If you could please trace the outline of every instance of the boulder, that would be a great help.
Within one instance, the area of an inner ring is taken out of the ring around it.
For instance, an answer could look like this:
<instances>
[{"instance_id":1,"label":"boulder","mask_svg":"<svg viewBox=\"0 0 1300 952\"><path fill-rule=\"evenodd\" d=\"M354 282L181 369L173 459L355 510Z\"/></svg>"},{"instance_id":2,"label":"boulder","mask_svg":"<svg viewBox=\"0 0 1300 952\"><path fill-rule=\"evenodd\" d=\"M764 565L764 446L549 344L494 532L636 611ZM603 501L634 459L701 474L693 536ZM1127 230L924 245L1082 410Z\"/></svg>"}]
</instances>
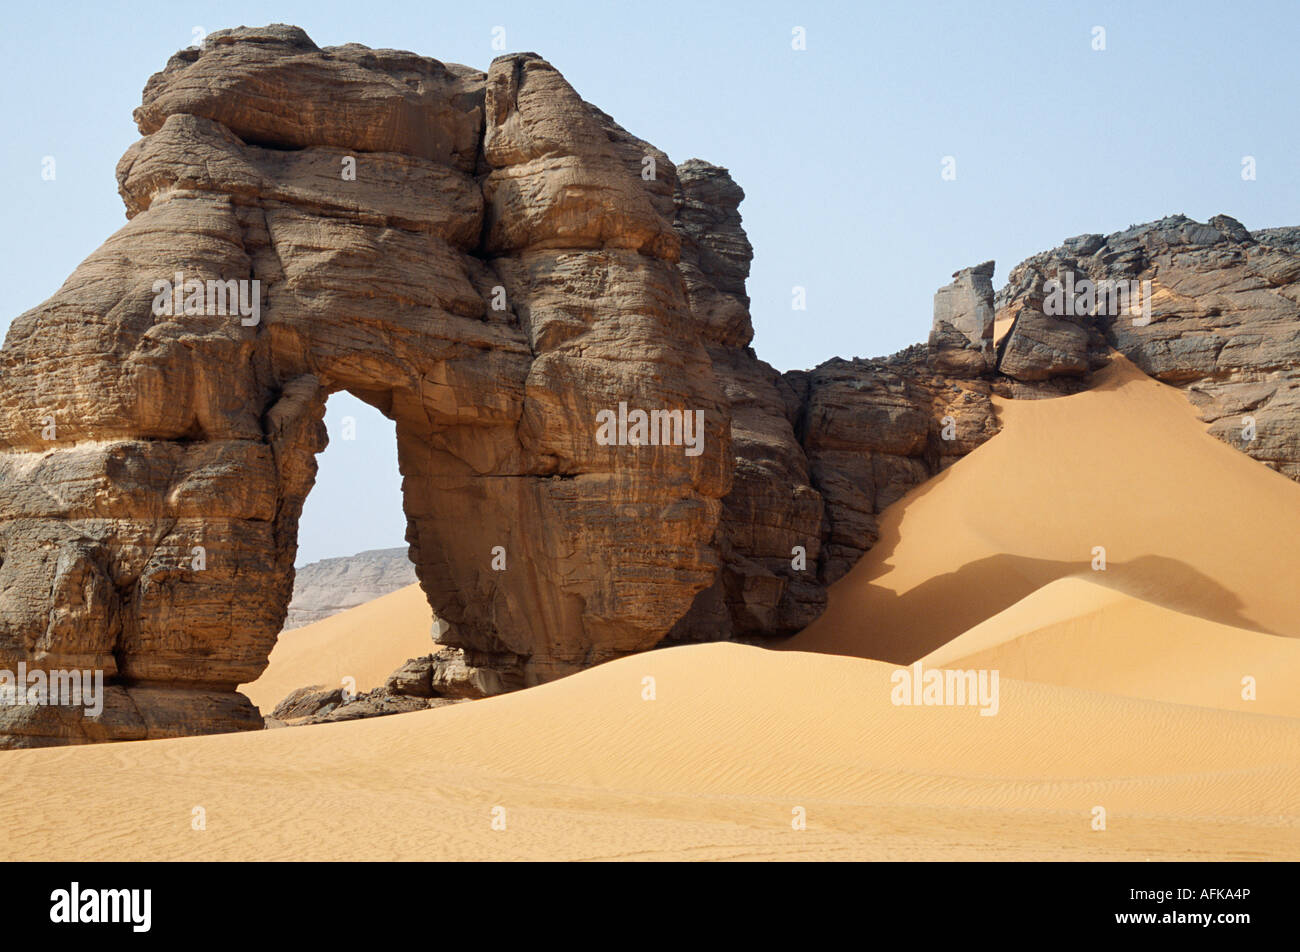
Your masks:
<instances>
[{"instance_id":1,"label":"boulder","mask_svg":"<svg viewBox=\"0 0 1300 952\"><path fill-rule=\"evenodd\" d=\"M1056 376L1086 374L1089 369L1088 351L1089 337L1087 331L1069 322L1048 316L1034 308L1025 308L1019 311L999 353L997 368L999 372L1022 381L1041 381Z\"/></svg>"},{"instance_id":2,"label":"boulder","mask_svg":"<svg viewBox=\"0 0 1300 952\"><path fill-rule=\"evenodd\" d=\"M994 313L993 260L954 273L952 283L941 288L935 294L930 346L932 363L938 372L970 377L978 376L993 366Z\"/></svg>"}]
</instances>

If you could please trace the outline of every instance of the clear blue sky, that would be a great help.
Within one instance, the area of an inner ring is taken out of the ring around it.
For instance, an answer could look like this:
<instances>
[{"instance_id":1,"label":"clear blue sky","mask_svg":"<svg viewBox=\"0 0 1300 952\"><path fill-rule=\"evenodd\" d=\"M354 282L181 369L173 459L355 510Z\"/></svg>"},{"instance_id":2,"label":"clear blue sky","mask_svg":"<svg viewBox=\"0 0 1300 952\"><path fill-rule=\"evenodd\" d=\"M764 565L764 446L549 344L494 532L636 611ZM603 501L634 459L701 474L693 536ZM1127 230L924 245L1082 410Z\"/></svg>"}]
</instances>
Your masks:
<instances>
[{"instance_id":1,"label":"clear blue sky","mask_svg":"<svg viewBox=\"0 0 1300 952\"><path fill-rule=\"evenodd\" d=\"M147 77L202 30L285 21L302 26L320 46L351 42L404 49L485 69L493 56L492 27L504 26L508 50L534 50L551 61L585 97L678 161L697 156L728 167L748 195L740 210L756 252L750 286L758 355L781 369L812 366L831 357L884 355L927 336L933 291L961 267L996 257L998 285L1017 261L1081 232L1109 232L1179 211L1200 220L1224 211L1253 229L1300 222L1300 124L1296 120L1300 2L1153 2L821 3L371 2L169 2L12 5L0 41L0 101L6 137L2 168L7 185L0 326L52 294L77 264L125 220L113 175L119 155L139 136L130 118ZM391 425L345 394L332 398L327 421L335 438L345 415L358 418L357 440L332 443L304 518L299 562L403 543ZM791 311L791 287L807 288L808 311ZM1257 180L1242 181L1242 157L1255 156ZM55 182L40 179L44 156L57 159ZM806 28L807 50L790 48L794 26ZM943 157L956 158L956 181L941 179ZM1105 27L1106 50L1092 49L1095 26Z\"/></svg>"}]
</instances>

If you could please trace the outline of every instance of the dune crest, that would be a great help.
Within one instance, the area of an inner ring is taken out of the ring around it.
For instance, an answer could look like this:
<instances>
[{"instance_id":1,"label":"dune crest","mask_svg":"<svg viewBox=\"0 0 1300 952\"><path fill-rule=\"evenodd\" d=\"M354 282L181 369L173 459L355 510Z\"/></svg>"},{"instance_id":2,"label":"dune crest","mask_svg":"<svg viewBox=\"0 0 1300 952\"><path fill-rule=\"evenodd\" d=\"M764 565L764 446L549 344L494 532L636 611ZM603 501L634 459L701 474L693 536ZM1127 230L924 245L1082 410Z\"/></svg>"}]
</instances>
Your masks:
<instances>
[{"instance_id":1,"label":"dune crest","mask_svg":"<svg viewBox=\"0 0 1300 952\"><path fill-rule=\"evenodd\" d=\"M1231 627L1169 609L1106 587L1091 578L1075 576L1054 581L922 658L925 667L996 668L1005 677L1175 703L1300 718L1300 640ZM1249 677L1252 699L1242 697Z\"/></svg>"}]
</instances>

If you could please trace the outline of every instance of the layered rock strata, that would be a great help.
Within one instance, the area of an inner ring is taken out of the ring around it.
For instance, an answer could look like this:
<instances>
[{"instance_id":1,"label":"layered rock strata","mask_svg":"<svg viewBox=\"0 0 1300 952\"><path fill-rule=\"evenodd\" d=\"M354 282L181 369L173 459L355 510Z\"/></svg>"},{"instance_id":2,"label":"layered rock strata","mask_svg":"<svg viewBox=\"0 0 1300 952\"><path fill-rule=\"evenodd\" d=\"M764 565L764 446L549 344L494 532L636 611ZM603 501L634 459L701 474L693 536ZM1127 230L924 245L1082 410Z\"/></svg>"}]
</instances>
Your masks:
<instances>
[{"instance_id":1,"label":"layered rock strata","mask_svg":"<svg viewBox=\"0 0 1300 952\"><path fill-rule=\"evenodd\" d=\"M283 628L287 630L307 625L415 583L416 576L405 547L363 551L351 556L325 559L295 569L293 592Z\"/></svg>"}]
</instances>

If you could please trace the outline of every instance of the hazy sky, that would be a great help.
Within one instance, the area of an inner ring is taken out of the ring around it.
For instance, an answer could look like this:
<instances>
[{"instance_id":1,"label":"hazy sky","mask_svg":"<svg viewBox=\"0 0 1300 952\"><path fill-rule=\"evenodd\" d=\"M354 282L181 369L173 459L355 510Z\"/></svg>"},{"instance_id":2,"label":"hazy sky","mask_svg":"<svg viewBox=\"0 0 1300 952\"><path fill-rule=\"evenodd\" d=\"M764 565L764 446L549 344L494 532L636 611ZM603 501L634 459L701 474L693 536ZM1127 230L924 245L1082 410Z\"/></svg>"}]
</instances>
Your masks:
<instances>
[{"instance_id":1,"label":"hazy sky","mask_svg":"<svg viewBox=\"0 0 1300 952\"><path fill-rule=\"evenodd\" d=\"M507 51L534 50L552 62L582 95L678 161L697 156L728 167L748 195L740 210L756 253L750 283L758 355L780 369L808 367L834 356L876 356L926 338L934 290L959 268L995 257L997 286L1015 263L1076 233L1113 231L1179 211L1201 221L1223 211L1252 229L1299 223L1300 124L1296 122L1298 2L1184 2L781 3L371 2L163 2L11 5L0 41L0 102L7 143L0 168L8 185L2 257L5 300L0 327L52 294L79 262L125 221L114 178L115 162L139 134L130 118L146 79L201 30L279 22L301 25L321 47L349 42L404 49L486 70L494 27L504 27ZM344 393L331 398L327 420L333 440L304 515L299 562L404 543L392 424ZM338 440L343 416L357 418L357 440ZM807 288L807 311L791 311L792 287ZM45 156L57 160L55 181L40 178ZM806 50L791 49L795 26L806 30ZM1244 156L1254 157L1256 180L1242 180ZM955 159L955 181L940 176L946 156ZM1105 50L1095 50L1096 26L1104 29Z\"/></svg>"}]
</instances>

